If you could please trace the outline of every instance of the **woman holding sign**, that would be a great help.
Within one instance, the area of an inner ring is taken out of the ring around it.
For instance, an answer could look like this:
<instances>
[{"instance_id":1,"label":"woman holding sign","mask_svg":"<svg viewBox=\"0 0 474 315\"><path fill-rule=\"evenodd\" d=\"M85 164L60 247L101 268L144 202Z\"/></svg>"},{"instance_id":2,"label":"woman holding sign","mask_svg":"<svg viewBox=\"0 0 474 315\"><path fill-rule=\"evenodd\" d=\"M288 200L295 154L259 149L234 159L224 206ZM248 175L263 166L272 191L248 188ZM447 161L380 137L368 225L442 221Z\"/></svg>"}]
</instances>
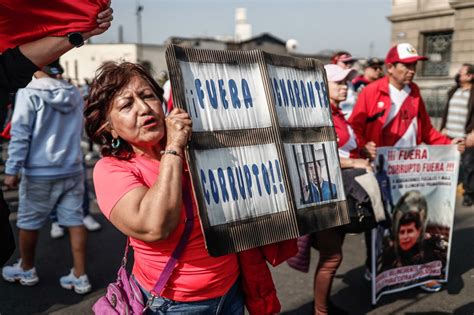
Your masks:
<instances>
[{"instance_id":1,"label":"woman holding sign","mask_svg":"<svg viewBox=\"0 0 474 315\"><path fill-rule=\"evenodd\" d=\"M367 160L357 158L357 143L352 129L345 119L341 110L338 105L345 100L347 96L347 83L356 72L351 69L342 69L339 65L325 65L326 74L328 80L329 96L331 107L333 120L338 139L339 155L342 169L361 169L361 173L365 173L372 170L370 165ZM329 299L332 283L336 272L342 260L342 249L345 233L342 226L317 232L313 234L314 246L319 250L320 256L314 279L315 314L329 314L333 313L343 314L347 313L331 303ZM345 188L347 183L344 183Z\"/></svg>"},{"instance_id":2,"label":"woman holding sign","mask_svg":"<svg viewBox=\"0 0 474 315\"><path fill-rule=\"evenodd\" d=\"M170 312L193 314L243 314L243 296L239 280L239 266L236 254L211 258L206 251L190 183L189 175L184 159L184 151L191 134L191 119L184 110L175 109L165 118L162 108L163 91L148 73L140 66L129 63L108 63L103 66L92 84L89 104L85 110L87 134L97 143L101 144L103 157L96 165L94 171L94 181L99 207L112 224L129 237L130 243L134 250L133 276L150 306L147 313L158 314ZM160 275L167 273L164 268L177 251L177 245L180 240L185 243L178 263L171 267L171 271L164 287L156 293Z\"/></svg>"}]
</instances>

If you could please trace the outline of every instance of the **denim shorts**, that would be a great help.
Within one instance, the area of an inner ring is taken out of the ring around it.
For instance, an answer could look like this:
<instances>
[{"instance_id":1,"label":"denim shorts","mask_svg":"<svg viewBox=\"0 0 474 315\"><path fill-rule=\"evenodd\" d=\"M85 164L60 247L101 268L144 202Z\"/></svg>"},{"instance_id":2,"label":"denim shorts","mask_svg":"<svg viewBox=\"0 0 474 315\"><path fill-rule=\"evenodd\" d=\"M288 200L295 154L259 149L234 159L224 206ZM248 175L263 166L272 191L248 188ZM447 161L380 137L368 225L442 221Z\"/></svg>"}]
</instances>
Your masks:
<instances>
[{"instance_id":1,"label":"denim shorts","mask_svg":"<svg viewBox=\"0 0 474 315\"><path fill-rule=\"evenodd\" d=\"M58 223L63 226L70 227L83 225L83 212L82 207L84 190L83 173L75 176L58 179L39 179L29 176L22 176L19 188L19 200L17 224L17 228L28 230L38 230L43 226L48 218L49 213L54 209L57 211Z\"/></svg>"},{"instance_id":2,"label":"denim shorts","mask_svg":"<svg viewBox=\"0 0 474 315\"><path fill-rule=\"evenodd\" d=\"M241 287L240 279L238 279L224 296L201 301L187 302L180 302L162 297L156 297L153 301L150 307L144 314L148 315L175 314L204 315L244 315L244 300L243 291ZM143 293L144 299L146 301L150 298L151 294L147 291L135 280Z\"/></svg>"}]
</instances>

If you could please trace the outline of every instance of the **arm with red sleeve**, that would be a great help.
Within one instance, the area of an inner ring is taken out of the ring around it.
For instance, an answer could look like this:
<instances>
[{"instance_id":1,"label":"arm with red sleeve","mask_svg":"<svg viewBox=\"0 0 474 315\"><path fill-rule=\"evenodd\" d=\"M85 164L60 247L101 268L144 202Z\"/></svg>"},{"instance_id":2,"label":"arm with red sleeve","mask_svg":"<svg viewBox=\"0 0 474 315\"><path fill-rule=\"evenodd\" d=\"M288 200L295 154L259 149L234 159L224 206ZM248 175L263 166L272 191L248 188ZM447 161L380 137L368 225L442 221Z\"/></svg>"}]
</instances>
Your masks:
<instances>
[{"instance_id":1,"label":"arm with red sleeve","mask_svg":"<svg viewBox=\"0 0 474 315\"><path fill-rule=\"evenodd\" d=\"M420 96L419 113L418 117L421 130L421 139L423 143L430 144L451 144L452 140L448 137L442 134L438 131L432 126L430 118L428 114L424 102Z\"/></svg>"},{"instance_id":2,"label":"arm with red sleeve","mask_svg":"<svg viewBox=\"0 0 474 315\"><path fill-rule=\"evenodd\" d=\"M66 35L72 32L81 32L84 40L104 32L110 27L113 18L109 0L88 0L71 2L67 0L58 0L46 7L43 1L25 0L2 0L0 4L0 52L6 52L8 48L19 47L19 53L31 61L36 67L40 68L59 58L62 54L73 48Z\"/></svg>"},{"instance_id":3,"label":"arm with red sleeve","mask_svg":"<svg viewBox=\"0 0 474 315\"><path fill-rule=\"evenodd\" d=\"M0 51L2 51L49 36L54 36L63 37L72 32L87 32L92 30L97 27L96 18L99 12L106 10L110 5L109 0L85 0L81 1L59 0L51 1L46 4L44 1L28 0L2 0L0 3Z\"/></svg>"}]
</instances>

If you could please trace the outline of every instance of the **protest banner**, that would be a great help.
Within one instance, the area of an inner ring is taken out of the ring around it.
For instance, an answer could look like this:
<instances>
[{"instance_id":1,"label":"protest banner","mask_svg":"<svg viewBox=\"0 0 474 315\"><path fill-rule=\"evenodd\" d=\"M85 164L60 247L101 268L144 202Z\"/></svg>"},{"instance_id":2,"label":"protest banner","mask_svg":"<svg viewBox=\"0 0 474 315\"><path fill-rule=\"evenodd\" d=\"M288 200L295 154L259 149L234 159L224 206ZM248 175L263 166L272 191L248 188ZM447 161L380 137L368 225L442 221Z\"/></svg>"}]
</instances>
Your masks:
<instances>
[{"instance_id":1,"label":"protest banner","mask_svg":"<svg viewBox=\"0 0 474 315\"><path fill-rule=\"evenodd\" d=\"M336 137L330 112L324 68L318 61L270 54L259 51L218 51L190 49L170 44L167 50L166 57L170 74L174 105L187 111L192 118L193 132L187 155L207 247L211 255L217 256L292 238L315 231L348 223L348 218L337 150Z\"/></svg>"},{"instance_id":2,"label":"protest banner","mask_svg":"<svg viewBox=\"0 0 474 315\"><path fill-rule=\"evenodd\" d=\"M460 154L455 145L439 145L435 146L422 145L412 148L403 148L385 147L377 148L376 173L384 199L387 212L391 214L391 229L379 227L372 232L372 304L376 303L382 295L400 291L421 285L431 280L447 282L452 235Z\"/></svg>"}]
</instances>

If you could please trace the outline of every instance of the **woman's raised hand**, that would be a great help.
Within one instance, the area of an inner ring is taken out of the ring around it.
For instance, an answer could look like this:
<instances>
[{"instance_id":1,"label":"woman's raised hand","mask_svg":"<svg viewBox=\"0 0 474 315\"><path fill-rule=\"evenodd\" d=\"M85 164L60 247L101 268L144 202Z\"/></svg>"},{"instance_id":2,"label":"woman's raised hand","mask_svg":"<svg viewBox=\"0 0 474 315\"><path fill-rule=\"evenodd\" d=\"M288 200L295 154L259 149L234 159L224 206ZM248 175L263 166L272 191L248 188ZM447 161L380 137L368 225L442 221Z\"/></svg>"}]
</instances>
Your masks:
<instances>
[{"instance_id":1,"label":"woman's raised hand","mask_svg":"<svg viewBox=\"0 0 474 315\"><path fill-rule=\"evenodd\" d=\"M190 117L187 112L182 109L174 108L166 118L165 121L167 138L166 145L166 149L178 150L182 151L185 147L191 136L192 130L192 121Z\"/></svg>"}]
</instances>

